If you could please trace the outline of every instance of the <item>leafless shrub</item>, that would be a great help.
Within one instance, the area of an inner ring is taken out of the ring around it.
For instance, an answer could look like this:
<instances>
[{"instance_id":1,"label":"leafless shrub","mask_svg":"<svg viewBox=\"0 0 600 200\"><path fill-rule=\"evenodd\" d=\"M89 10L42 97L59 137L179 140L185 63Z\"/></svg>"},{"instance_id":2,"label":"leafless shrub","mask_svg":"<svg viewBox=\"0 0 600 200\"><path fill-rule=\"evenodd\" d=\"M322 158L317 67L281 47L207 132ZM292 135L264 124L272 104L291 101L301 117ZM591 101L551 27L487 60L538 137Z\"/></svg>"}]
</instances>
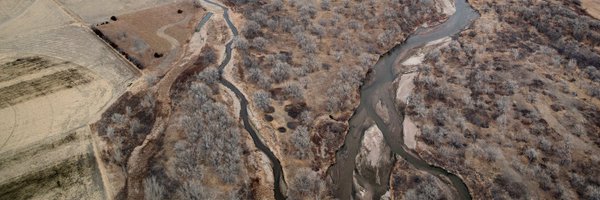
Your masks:
<instances>
[{"instance_id":1,"label":"leafless shrub","mask_svg":"<svg viewBox=\"0 0 600 200\"><path fill-rule=\"evenodd\" d=\"M320 195L321 191L324 190L324 185L323 181L319 178L318 174L310 169L306 168L299 168L296 174L290 182L288 193L288 197L291 199L303 199L307 198L314 199L319 199L323 198Z\"/></svg>"},{"instance_id":2,"label":"leafless shrub","mask_svg":"<svg viewBox=\"0 0 600 200\"><path fill-rule=\"evenodd\" d=\"M252 46L258 50L263 51L266 46L268 42L265 38L261 37L257 37L253 39L253 43Z\"/></svg>"},{"instance_id":3,"label":"leafless shrub","mask_svg":"<svg viewBox=\"0 0 600 200\"><path fill-rule=\"evenodd\" d=\"M289 84L284 87L282 93L283 91L284 96L289 99L300 100L303 98L303 91L298 84L294 83L290 84Z\"/></svg>"},{"instance_id":4,"label":"leafless shrub","mask_svg":"<svg viewBox=\"0 0 600 200\"><path fill-rule=\"evenodd\" d=\"M264 112L270 110L271 104L270 106L271 101L271 97L270 93L266 92L262 90L258 90L260 91L255 92L253 96L254 100L254 105L262 111Z\"/></svg>"},{"instance_id":5,"label":"leafless shrub","mask_svg":"<svg viewBox=\"0 0 600 200\"><path fill-rule=\"evenodd\" d=\"M183 185L182 187L177 190L177 193L181 199L197 200L208 199L214 199L216 196L214 192L207 188L201 183L195 180L190 180L192 181L186 181Z\"/></svg>"},{"instance_id":6,"label":"leafless shrub","mask_svg":"<svg viewBox=\"0 0 600 200\"><path fill-rule=\"evenodd\" d=\"M250 38L251 39L259 35L260 33L261 25L258 23L252 20L248 20L244 27L243 26L242 32L246 38Z\"/></svg>"},{"instance_id":7,"label":"leafless shrub","mask_svg":"<svg viewBox=\"0 0 600 200\"><path fill-rule=\"evenodd\" d=\"M219 70L214 67L209 67L197 74L197 78L202 81L208 85L214 85L218 83L221 77Z\"/></svg>"},{"instance_id":8,"label":"leafless shrub","mask_svg":"<svg viewBox=\"0 0 600 200\"><path fill-rule=\"evenodd\" d=\"M155 176L150 176L152 177L146 177L143 182L144 186L144 199L153 200L161 200L165 198L166 190L164 186L160 184Z\"/></svg>"},{"instance_id":9,"label":"leafless shrub","mask_svg":"<svg viewBox=\"0 0 600 200\"><path fill-rule=\"evenodd\" d=\"M538 154L536 150L532 148L528 148L524 153L529 160L530 161L532 162L536 160L538 156Z\"/></svg>"},{"instance_id":10,"label":"leafless shrub","mask_svg":"<svg viewBox=\"0 0 600 200\"><path fill-rule=\"evenodd\" d=\"M296 158L301 159L305 159L310 157L311 151L312 142L310 140L310 133L307 127L305 126L299 126L294 130L290 139L290 141L293 145L295 149L296 150L291 152Z\"/></svg>"},{"instance_id":11,"label":"leafless shrub","mask_svg":"<svg viewBox=\"0 0 600 200\"><path fill-rule=\"evenodd\" d=\"M420 200L424 199L433 200L444 199L446 198L442 191L442 190L435 185L435 178L431 176L428 176L417 185L416 189L410 189L405 193L404 198L404 199L409 200Z\"/></svg>"},{"instance_id":12,"label":"leafless shrub","mask_svg":"<svg viewBox=\"0 0 600 200\"><path fill-rule=\"evenodd\" d=\"M235 47L239 50L245 51L249 48L249 44L247 40L243 37L242 36L238 36L237 38L236 36L234 43L234 47Z\"/></svg>"},{"instance_id":13,"label":"leafless shrub","mask_svg":"<svg viewBox=\"0 0 600 200\"><path fill-rule=\"evenodd\" d=\"M321 9L324 10L329 10L330 8L330 0L322 0L320 4Z\"/></svg>"},{"instance_id":14,"label":"leafless shrub","mask_svg":"<svg viewBox=\"0 0 600 200\"><path fill-rule=\"evenodd\" d=\"M290 70L291 66L289 64L282 62L277 62L271 72L271 78L276 82L280 82L284 81L288 79L290 75Z\"/></svg>"}]
</instances>

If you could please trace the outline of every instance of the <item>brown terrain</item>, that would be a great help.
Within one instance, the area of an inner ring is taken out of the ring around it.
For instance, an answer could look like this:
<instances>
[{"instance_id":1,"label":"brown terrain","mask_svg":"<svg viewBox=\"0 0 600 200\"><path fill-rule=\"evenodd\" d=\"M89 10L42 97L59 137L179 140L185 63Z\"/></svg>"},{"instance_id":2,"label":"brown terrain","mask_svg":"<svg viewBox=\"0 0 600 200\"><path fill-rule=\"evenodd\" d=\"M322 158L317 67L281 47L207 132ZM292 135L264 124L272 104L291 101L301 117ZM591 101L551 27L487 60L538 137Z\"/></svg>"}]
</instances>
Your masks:
<instances>
[{"instance_id":1,"label":"brown terrain","mask_svg":"<svg viewBox=\"0 0 600 200\"><path fill-rule=\"evenodd\" d=\"M240 33L236 35L227 25L223 8L203 0L117 0L95 1L63 0L0 0L0 199L276 199L274 165L243 125L240 98L222 82L229 81L248 99L249 119L258 136L281 164L283 179L279 182L282 195L289 199L333 199L337 185L327 175L349 130L349 121L358 105L360 88L379 57L422 27L432 27L442 22L455 12L452 1L440 0L331 1L229 0L215 3L229 8L228 14ZM600 56L600 27L598 0L566 1L531 1L473 0L469 4L482 15L466 30L453 37L446 37L409 52L410 56L395 61L394 90L398 111L404 115L402 132L407 152L457 175L467 186L473 199L600 199ZM365 120L368 128L362 131L358 155L353 157L352 196L358 199L372 199L382 194L381 199L454 199L457 192L445 177L427 173L393 152L382 132L371 120ZM394 118L380 101L374 111L388 124ZM231 61L220 72L219 67L227 58L226 44L232 43ZM198 23L206 16L211 16L201 28Z\"/></svg>"},{"instance_id":2,"label":"brown terrain","mask_svg":"<svg viewBox=\"0 0 600 200\"><path fill-rule=\"evenodd\" d=\"M140 68L152 67L164 73L165 69L175 58L179 58L182 54L181 44L187 43L196 27L197 23L204 14L202 8L194 6L191 1L184 1L186 2L174 3L116 16L112 16L106 19L107 21L97 24L94 27L98 34L102 35L114 48L123 53L135 64Z\"/></svg>"},{"instance_id":3,"label":"brown terrain","mask_svg":"<svg viewBox=\"0 0 600 200\"><path fill-rule=\"evenodd\" d=\"M305 195L315 195L325 199L329 194L329 190L325 188L325 172L334 161L334 154L342 143L348 128L347 122L358 103L358 90L362 80L380 55L401 41L419 26L433 25L446 18L442 1L432 1L428 3L422 3L411 1L370 1L362 2L348 1L300 3L275 1L260 3L235 4L235 1L229 1L235 12L244 14L241 24L241 35L234 44L236 48L234 64L226 69L226 76L242 89L252 105L250 115L257 124L263 140L281 161L288 188L288 198L300 198ZM303 191L302 186L295 184L298 180L304 180L306 171L316 172L320 180L312 181L318 186L312 191Z\"/></svg>"},{"instance_id":4,"label":"brown terrain","mask_svg":"<svg viewBox=\"0 0 600 200\"><path fill-rule=\"evenodd\" d=\"M414 168L401 157L398 156L390 175L390 192L385 195L391 199L415 199L413 200L422 199L452 199L452 189L447 187L447 184L442 180L436 176L425 173Z\"/></svg>"},{"instance_id":5,"label":"brown terrain","mask_svg":"<svg viewBox=\"0 0 600 200\"><path fill-rule=\"evenodd\" d=\"M224 49L225 42L231 40L231 35L228 31L221 16L214 15L200 31L186 40L191 40L189 44L182 43L183 58L170 65L169 69L154 86L144 87L125 95L105 113L100 121L94 125L94 130L98 132L102 161L112 187L107 189L118 199L126 198L131 199L183 199L272 198L273 181L267 159L254 147L249 135L241 129L238 116L237 99L217 82L219 74L214 71L224 54L216 49ZM220 12L213 7L208 6L210 12Z\"/></svg>"},{"instance_id":6,"label":"brown terrain","mask_svg":"<svg viewBox=\"0 0 600 200\"><path fill-rule=\"evenodd\" d=\"M600 64L600 22L586 15L578 5L560 1L534 2L472 1L472 5L480 12L481 16L469 29L461 33L458 38L439 50L428 51L424 63L418 66L414 90L408 98L408 104L405 111L419 129L416 152L428 161L456 173L464 179L474 199L600 199L600 179L598 148L600 137L600 72L598 68Z\"/></svg>"}]
</instances>

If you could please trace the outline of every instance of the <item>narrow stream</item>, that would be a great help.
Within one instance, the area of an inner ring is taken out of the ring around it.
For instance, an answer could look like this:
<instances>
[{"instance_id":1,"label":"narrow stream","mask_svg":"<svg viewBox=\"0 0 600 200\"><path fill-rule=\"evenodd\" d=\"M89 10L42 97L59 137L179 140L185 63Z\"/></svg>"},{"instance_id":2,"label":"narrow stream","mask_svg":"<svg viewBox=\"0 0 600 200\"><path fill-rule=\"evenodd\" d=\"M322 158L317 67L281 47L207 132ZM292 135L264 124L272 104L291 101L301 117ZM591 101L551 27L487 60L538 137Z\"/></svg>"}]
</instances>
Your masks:
<instances>
[{"instance_id":1,"label":"narrow stream","mask_svg":"<svg viewBox=\"0 0 600 200\"><path fill-rule=\"evenodd\" d=\"M328 173L336 187L333 189L335 197L341 199L353 199L355 192L353 186L353 172L355 168L355 158L361 146L361 139L364 132L370 125L368 121L373 120L382 132L387 145L391 148L392 152L400 156L418 170L437 176L443 180L449 180L449 185L455 189L458 193L454 199L471 199L471 195L465 183L457 176L440 167L432 165L423 160L417 155L407 150L404 144L402 132L403 128L403 114L398 111L394 104L394 95L391 95L392 83L396 77L394 66L398 61L407 58L412 50L422 47L429 42L459 33L468 26L479 16L465 0L455 0L456 12L444 23L435 27L418 30L403 43L398 45L381 57L373 69L370 81L366 82L361 89L361 97L359 106L350 120L350 129L342 147L336 154L336 163L329 169ZM375 105L380 101L387 110L389 117L389 124L385 123L375 111ZM387 182L383 182L381 186L367 185L366 188L375 188L376 192L381 191L381 187L387 187ZM383 194L377 193L375 198L379 198Z\"/></svg>"},{"instance_id":2,"label":"narrow stream","mask_svg":"<svg viewBox=\"0 0 600 200\"><path fill-rule=\"evenodd\" d=\"M233 84L224 78L221 78L220 82L235 93L240 102L241 107L240 112L240 117L242 118L245 130L249 132L256 147L265 154L266 154L270 161L274 178L274 189L275 199L280 200L286 199L281 190L281 183L285 184L282 168L280 162L270 149L262 142L258 136L258 132L254 127L248 116L248 101L241 91ZM223 16L228 26L231 30L234 38L239 34L237 29L233 23L230 20L228 13L228 8L209 0L203 0L206 2L220 7L224 12ZM226 65L227 66L231 59L232 45L233 39L226 44L226 53L225 58L218 68L222 75Z\"/></svg>"}]
</instances>

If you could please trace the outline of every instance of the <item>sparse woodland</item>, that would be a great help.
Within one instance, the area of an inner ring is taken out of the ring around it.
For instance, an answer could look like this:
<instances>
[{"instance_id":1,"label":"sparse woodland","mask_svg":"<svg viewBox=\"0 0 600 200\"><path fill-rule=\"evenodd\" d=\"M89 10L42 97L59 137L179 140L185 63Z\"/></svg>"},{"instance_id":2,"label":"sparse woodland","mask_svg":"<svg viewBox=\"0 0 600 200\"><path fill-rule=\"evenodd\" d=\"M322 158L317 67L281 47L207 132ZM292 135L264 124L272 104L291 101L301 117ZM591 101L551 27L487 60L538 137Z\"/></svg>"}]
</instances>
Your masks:
<instances>
[{"instance_id":1,"label":"sparse woodland","mask_svg":"<svg viewBox=\"0 0 600 200\"><path fill-rule=\"evenodd\" d=\"M148 164L148 170L143 177L141 188L134 189L143 191L145 199L252 199L254 194L251 184L256 184L248 174L248 169L253 167L246 161L252 159L244 136L250 137L240 128L241 124L234 117L232 101L227 100L219 82L221 74L216 69L218 57L213 47L206 46L191 67L177 79L171 89L171 103L168 107L172 113L168 119L171 123L163 130L165 135L157 140L158 152L147 152L153 154ZM96 126L100 136L108 146L102 154L105 164L120 171L115 174L129 180L128 161L134 148L141 145L151 131L158 116L162 114L158 109L156 100L151 88L135 95L129 94L122 97L118 104L113 105ZM126 198L128 192L132 188L124 188L116 195L118 199ZM136 167L145 166L136 162Z\"/></svg>"},{"instance_id":2,"label":"sparse woodland","mask_svg":"<svg viewBox=\"0 0 600 200\"><path fill-rule=\"evenodd\" d=\"M416 86L408 104L399 106L420 128L418 152L426 160L461 176L476 199L600 199L600 158L598 154L600 142L600 21L586 17L575 2L548 1L544 2L523 1L515 2L492 1L473 3L482 17L444 48L429 52L414 81ZM282 163L289 199L330 199L330 186L326 181L325 170L331 165L348 129L347 122L359 101L358 92L364 78L379 56L403 40L418 27L425 24L434 25L446 17L436 9L436 0L418 0L354 1L348 0L283 1L229 0L226 4L243 17L238 24L241 34L234 41L235 52L233 77L247 96L262 138ZM124 188L116 198L122 198L127 189L143 191L146 199L253 199L260 179L252 152L256 148L248 145L249 137L236 117L232 100L219 84L221 75L217 68L218 51L207 45L191 68L179 77L171 89L169 108L171 112L164 137L154 141L160 150L151 156L141 188ZM109 109L95 126L101 139L107 143L101 159L127 176L127 161L134 148L142 143L151 130L162 108L150 91L127 94ZM390 178L394 196L409 199L448 199L449 190L437 177L395 172ZM397 163L397 168L410 171L410 167Z\"/></svg>"},{"instance_id":3,"label":"sparse woodland","mask_svg":"<svg viewBox=\"0 0 600 200\"><path fill-rule=\"evenodd\" d=\"M120 98L119 102L127 102L127 104L115 104L105 113L100 121L96 125L99 136L110 144L108 148L102 154L102 160L107 163L113 164L120 167L124 174L127 170L127 161L132 152L135 147L140 145L144 140L147 134L149 134L156 118L155 106L156 104L154 96L148 91L143 93L135 94L127 93Z\"/></svg>"},{"instance_id":4,"label":"sparse woodland","mask_svg":"<svg viewBox=\"0 0 600 200\"><path fill-rule=\"evenodd\" d=\"M149 174L145 182L151 182L155 175L160 179L158 187L165 191L161 194L159 199L252 199L254 194L251 187L252 181L249 176L248 169L250 165L247 160L251 159L246 145L244 136L248 135L241 127L239 121L235 117L232 102L226 100L226 95L219 83L221 76L217 69L217 55L213 47L205 46L201 55L190 69L177 79L171 90L172 100L172 108L175 114L171 118L173 125L168 133L176 134L165 139L164 150L155 157L156 162L153 167L154 171ZM154 185L144 184L145 196L158 196L152 193L161 190L154 189Z\"/></svg>"},{"instance_id":5,"label":"sparse woodland","mask_svg":"<svg viewBox=\"0 0 600 200\"><path fill-rule=\"evenodd\" d=\"M397 155L397 160L394 166L394 168L390 176L390 199L420 200L425 199L452 199L452 194L450 188L437 177L430 174L425 173L414 168L407 162Z\"/></svg>"},{"instance_id":6,"label":"sparse woodland","mask_svg":"<svg viewBox=\"0 0 600 200\"><path fill-rule=\"evenodd\" d=\"M569 1L519 2L490 1L474 3L474 7L483 15L469 30L462 32L458 39L439 51L430 52L425 61L418 69L419 75L414 81L416 87L406 107L406 113L420 125L420 154L430 161L461 175L476 199L600 199L600 159L598 155L600 142L600 47L600 22L585 15L578 5Z\"/></svg>"},{"instance_id":7,"label":"sparse woodland","mask_svg":"<svg viewBox=\"0 0 600 200\"><path fill-rule=\"evenodd\" d=\"M379 56L400 42L415 29L425 23L432 24L444 19L444 15L435 10L434 1L426 0L351 1L347 0L339 1L320 0L316 1L285 1L277 0L263 1L229 0L229 4L235 12L243 14L244 19L240 28L241 34L234 42L237 54L233 61L238 73L234 74L248 94L254 110L265 118L259 122L266 128L260 131L282 162L289 188L289 195L299 192L304 198L327 193L321 190L302 190L296 183L306 178L293 175L303 170L318 174L312 177L315 181L324 180L325 171L332 161L335 153L343 141L348 127L347 122L359 100L358 94L359 88L368 70L377 60Z\"/></svg>"}]
</instances>

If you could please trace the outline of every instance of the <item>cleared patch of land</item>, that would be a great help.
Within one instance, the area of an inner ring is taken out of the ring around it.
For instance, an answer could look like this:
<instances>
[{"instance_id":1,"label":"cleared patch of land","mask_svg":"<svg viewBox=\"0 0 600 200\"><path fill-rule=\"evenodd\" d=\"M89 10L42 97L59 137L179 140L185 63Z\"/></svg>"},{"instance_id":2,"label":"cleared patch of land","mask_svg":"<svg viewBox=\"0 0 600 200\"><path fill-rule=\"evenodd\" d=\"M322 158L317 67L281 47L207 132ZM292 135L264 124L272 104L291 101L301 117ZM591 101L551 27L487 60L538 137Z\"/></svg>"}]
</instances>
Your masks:
<instances>
[{"instance_id":1,"label":"cleared patch of land","mask_svg":"<svg viewBox=\"0 0 600 200\"><path fill-rule=\"evenodd\" d=\"M182 52L180 47L188 41L194 31L196 23L202 17L204 13L202 8L195 7L191 2L174 3L117 16L95 26L96 32L98 34L110 43L116 49L125 55L140 68L153 67L160 65L165 67L170 65Z\"/></svg>"}]
</instances>

